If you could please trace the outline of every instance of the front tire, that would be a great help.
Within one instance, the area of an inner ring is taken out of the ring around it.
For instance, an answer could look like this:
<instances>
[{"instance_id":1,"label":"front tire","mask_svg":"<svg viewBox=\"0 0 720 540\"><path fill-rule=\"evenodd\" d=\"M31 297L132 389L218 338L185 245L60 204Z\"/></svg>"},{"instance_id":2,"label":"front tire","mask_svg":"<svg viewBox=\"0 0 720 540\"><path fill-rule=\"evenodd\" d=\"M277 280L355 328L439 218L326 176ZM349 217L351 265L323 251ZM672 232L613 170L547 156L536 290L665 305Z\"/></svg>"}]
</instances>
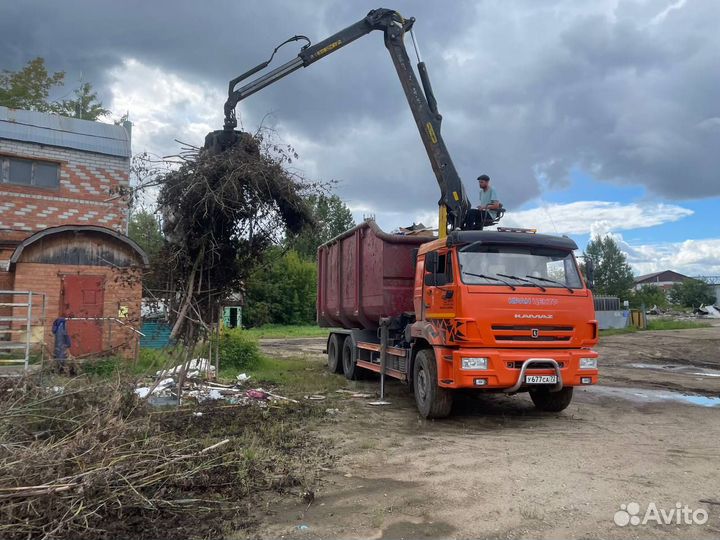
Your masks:
<instances>
[{"instance_id":1,"label":"front tire","mask_svg":"<svg viewBox=\"0 0 720 540\"><path fill-rule=\"evenodd\" d=\"M567 408L571 402L573 394L573 387L565 387L557 392L551 392L546 389L529 390L530 396L536 408L539 410L547 412L559 412Z\"/></svg>"},{"instance_id":2,"label":"front tire","mask_svg":"<svg viewBox=\"0 0 720 540\"><path fill-rule=\"evenodd\" d=\"M333 333L329 338L327 350L328 350L328 369L331 373L335 373L339 374L343 372L342 357L342 353L345 336Z\"/></svg>"},{"instance_id":3,"label":"front tire","mask_svg":"<svg viewBox=\"0 0 720 540\"><path fill-rule=\"evenodd\" d=\"M450 413L452 405L452 392L438 385L437 367L434 352L430 349L423 349L417 353L413 369L413 386L417 407L421 415L427 419L447 417Z\"/></svg>"}]
</instances>

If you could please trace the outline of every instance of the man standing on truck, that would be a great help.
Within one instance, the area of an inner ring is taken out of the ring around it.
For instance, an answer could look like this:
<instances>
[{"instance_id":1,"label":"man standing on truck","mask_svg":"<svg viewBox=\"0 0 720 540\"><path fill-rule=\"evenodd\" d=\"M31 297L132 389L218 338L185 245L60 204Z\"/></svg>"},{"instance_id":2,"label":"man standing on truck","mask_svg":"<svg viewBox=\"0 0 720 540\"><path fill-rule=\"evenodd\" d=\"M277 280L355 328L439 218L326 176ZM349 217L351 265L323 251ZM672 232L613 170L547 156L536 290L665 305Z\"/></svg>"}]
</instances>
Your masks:
<instances>
[{"instance_id":1,"label":"man standing on truck","mask_svg":"<svg viewBox=\"0 0 720 540\"><path fill-rule=\"evenodd\" d=\"M467 228L473 230L492 223L497 217L497 212L502 206L498 198L495 190L490 185L490 177L486 174L482 174L477 178L480 189L480 203L477 208L473 208L468 211L467 222Z\"/></svg>"}]
</instances>

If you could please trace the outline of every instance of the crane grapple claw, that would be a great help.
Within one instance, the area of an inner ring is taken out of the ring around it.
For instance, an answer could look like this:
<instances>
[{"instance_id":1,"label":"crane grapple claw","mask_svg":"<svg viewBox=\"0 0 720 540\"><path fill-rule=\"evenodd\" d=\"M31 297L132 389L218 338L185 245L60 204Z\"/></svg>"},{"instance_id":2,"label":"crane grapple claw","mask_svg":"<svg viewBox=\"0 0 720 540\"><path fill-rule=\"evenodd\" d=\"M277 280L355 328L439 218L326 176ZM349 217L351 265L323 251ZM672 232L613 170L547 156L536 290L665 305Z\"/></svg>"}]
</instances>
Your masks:
<instances>
[{"instance_id":1,"label":"crane grapple claw","mask_svg":"<svg viewBox=\"0 0 720 540\"><path fill-rule=\"evenodd\" d=\"M217 130L206 134L204 148L212 154L219 154L236 145L240 139L242 132L235 130Z\"/></svg>"}]
</instances>

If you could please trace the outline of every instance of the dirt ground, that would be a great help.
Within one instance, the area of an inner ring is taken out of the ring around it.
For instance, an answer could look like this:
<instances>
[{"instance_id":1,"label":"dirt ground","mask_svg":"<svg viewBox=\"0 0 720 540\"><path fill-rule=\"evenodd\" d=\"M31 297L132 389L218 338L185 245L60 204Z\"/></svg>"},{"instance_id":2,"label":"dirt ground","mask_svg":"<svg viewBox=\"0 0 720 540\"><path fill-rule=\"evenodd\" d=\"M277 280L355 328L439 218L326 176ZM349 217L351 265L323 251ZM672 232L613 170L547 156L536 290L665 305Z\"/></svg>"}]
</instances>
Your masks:
<instances>
[{"instance_id":1,"label":"dirt ground","mask_svg":"<svg viewBox=\"0 0 720 540\"><path fill-rule=\"evenodd\" d=\"M465 398L456 403L451 419L427 422L417 414L411 393L400 382L389 383L389 407L373 407L364 399L342 394L328 397L328 421L321 423L319 435L333 448L334 464L315 488L315 501L271 499L256 510L260 525L250 536L262 538L610 538L717 538L720 532L720 326L699 329L628 334L601 338L601 385L577 390L572 404L565 412L554 414L536 412L528 396L480 395ZM639 503L641 519L651 502L664 511L674 510L677 503L709 512L706 524L645 524L617 526L613 519L623 504ZM322 339L265 340L263 348L275 357L305 355L308 363L324 362ZM379 389L377 381L348 382L348 388L374 393Z\"/></svg>"}]
</instances>

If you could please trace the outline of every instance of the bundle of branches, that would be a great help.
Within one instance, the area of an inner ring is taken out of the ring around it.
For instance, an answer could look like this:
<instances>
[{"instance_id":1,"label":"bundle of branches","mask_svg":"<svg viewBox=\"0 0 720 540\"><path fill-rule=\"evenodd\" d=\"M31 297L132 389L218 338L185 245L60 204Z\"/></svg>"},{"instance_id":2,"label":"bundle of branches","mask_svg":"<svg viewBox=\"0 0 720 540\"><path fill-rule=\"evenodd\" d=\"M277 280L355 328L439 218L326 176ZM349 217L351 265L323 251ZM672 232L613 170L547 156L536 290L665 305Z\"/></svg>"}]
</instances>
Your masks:
<instances>
[{"instance_id":1,"label":"bundle of branches","mask_svg":"<svg viewBox=\"0 0 720 540\"><path fill-rule=\"evenodd\" d=\"M269 246L282 240L287 234L295 235L312 222L310 212L302 197L318 188L288 171L285 166L291 158L287 150L274 145L275 152L268 151L260 134L239 133L238 144L217 155L205 150L185 160L179 168L161 176L158 203L164 218L163 230L169 242L165 249L166 272L178 302L172 336L183 338L188 344L198 337L193 333L196 326L211 321L213 302L241 288L243 281L261 261ZM197 325L185 324L189 320Z\"/></svg>"},{"instance_id":2,"label":"bundle of branches","mask_svg":"<svg viewBox=\"0 0 720 540\"><path fill-rule=\"evenodd\" d=\"M28 378L17 385L6 378L0 382L0 538L191 538L222 537L230 526L247 526L246 498L261 489L301 491L312 473L305 463L324 459L304 433L289 427L293 416L307 415L308 411L291 404L268 409L227 407L206 408L201 417L191 410L151 411L134 397L131 387L121 382L88 385L73 380L64 388L44 388Z\"/></svg>"}]
</instances>

